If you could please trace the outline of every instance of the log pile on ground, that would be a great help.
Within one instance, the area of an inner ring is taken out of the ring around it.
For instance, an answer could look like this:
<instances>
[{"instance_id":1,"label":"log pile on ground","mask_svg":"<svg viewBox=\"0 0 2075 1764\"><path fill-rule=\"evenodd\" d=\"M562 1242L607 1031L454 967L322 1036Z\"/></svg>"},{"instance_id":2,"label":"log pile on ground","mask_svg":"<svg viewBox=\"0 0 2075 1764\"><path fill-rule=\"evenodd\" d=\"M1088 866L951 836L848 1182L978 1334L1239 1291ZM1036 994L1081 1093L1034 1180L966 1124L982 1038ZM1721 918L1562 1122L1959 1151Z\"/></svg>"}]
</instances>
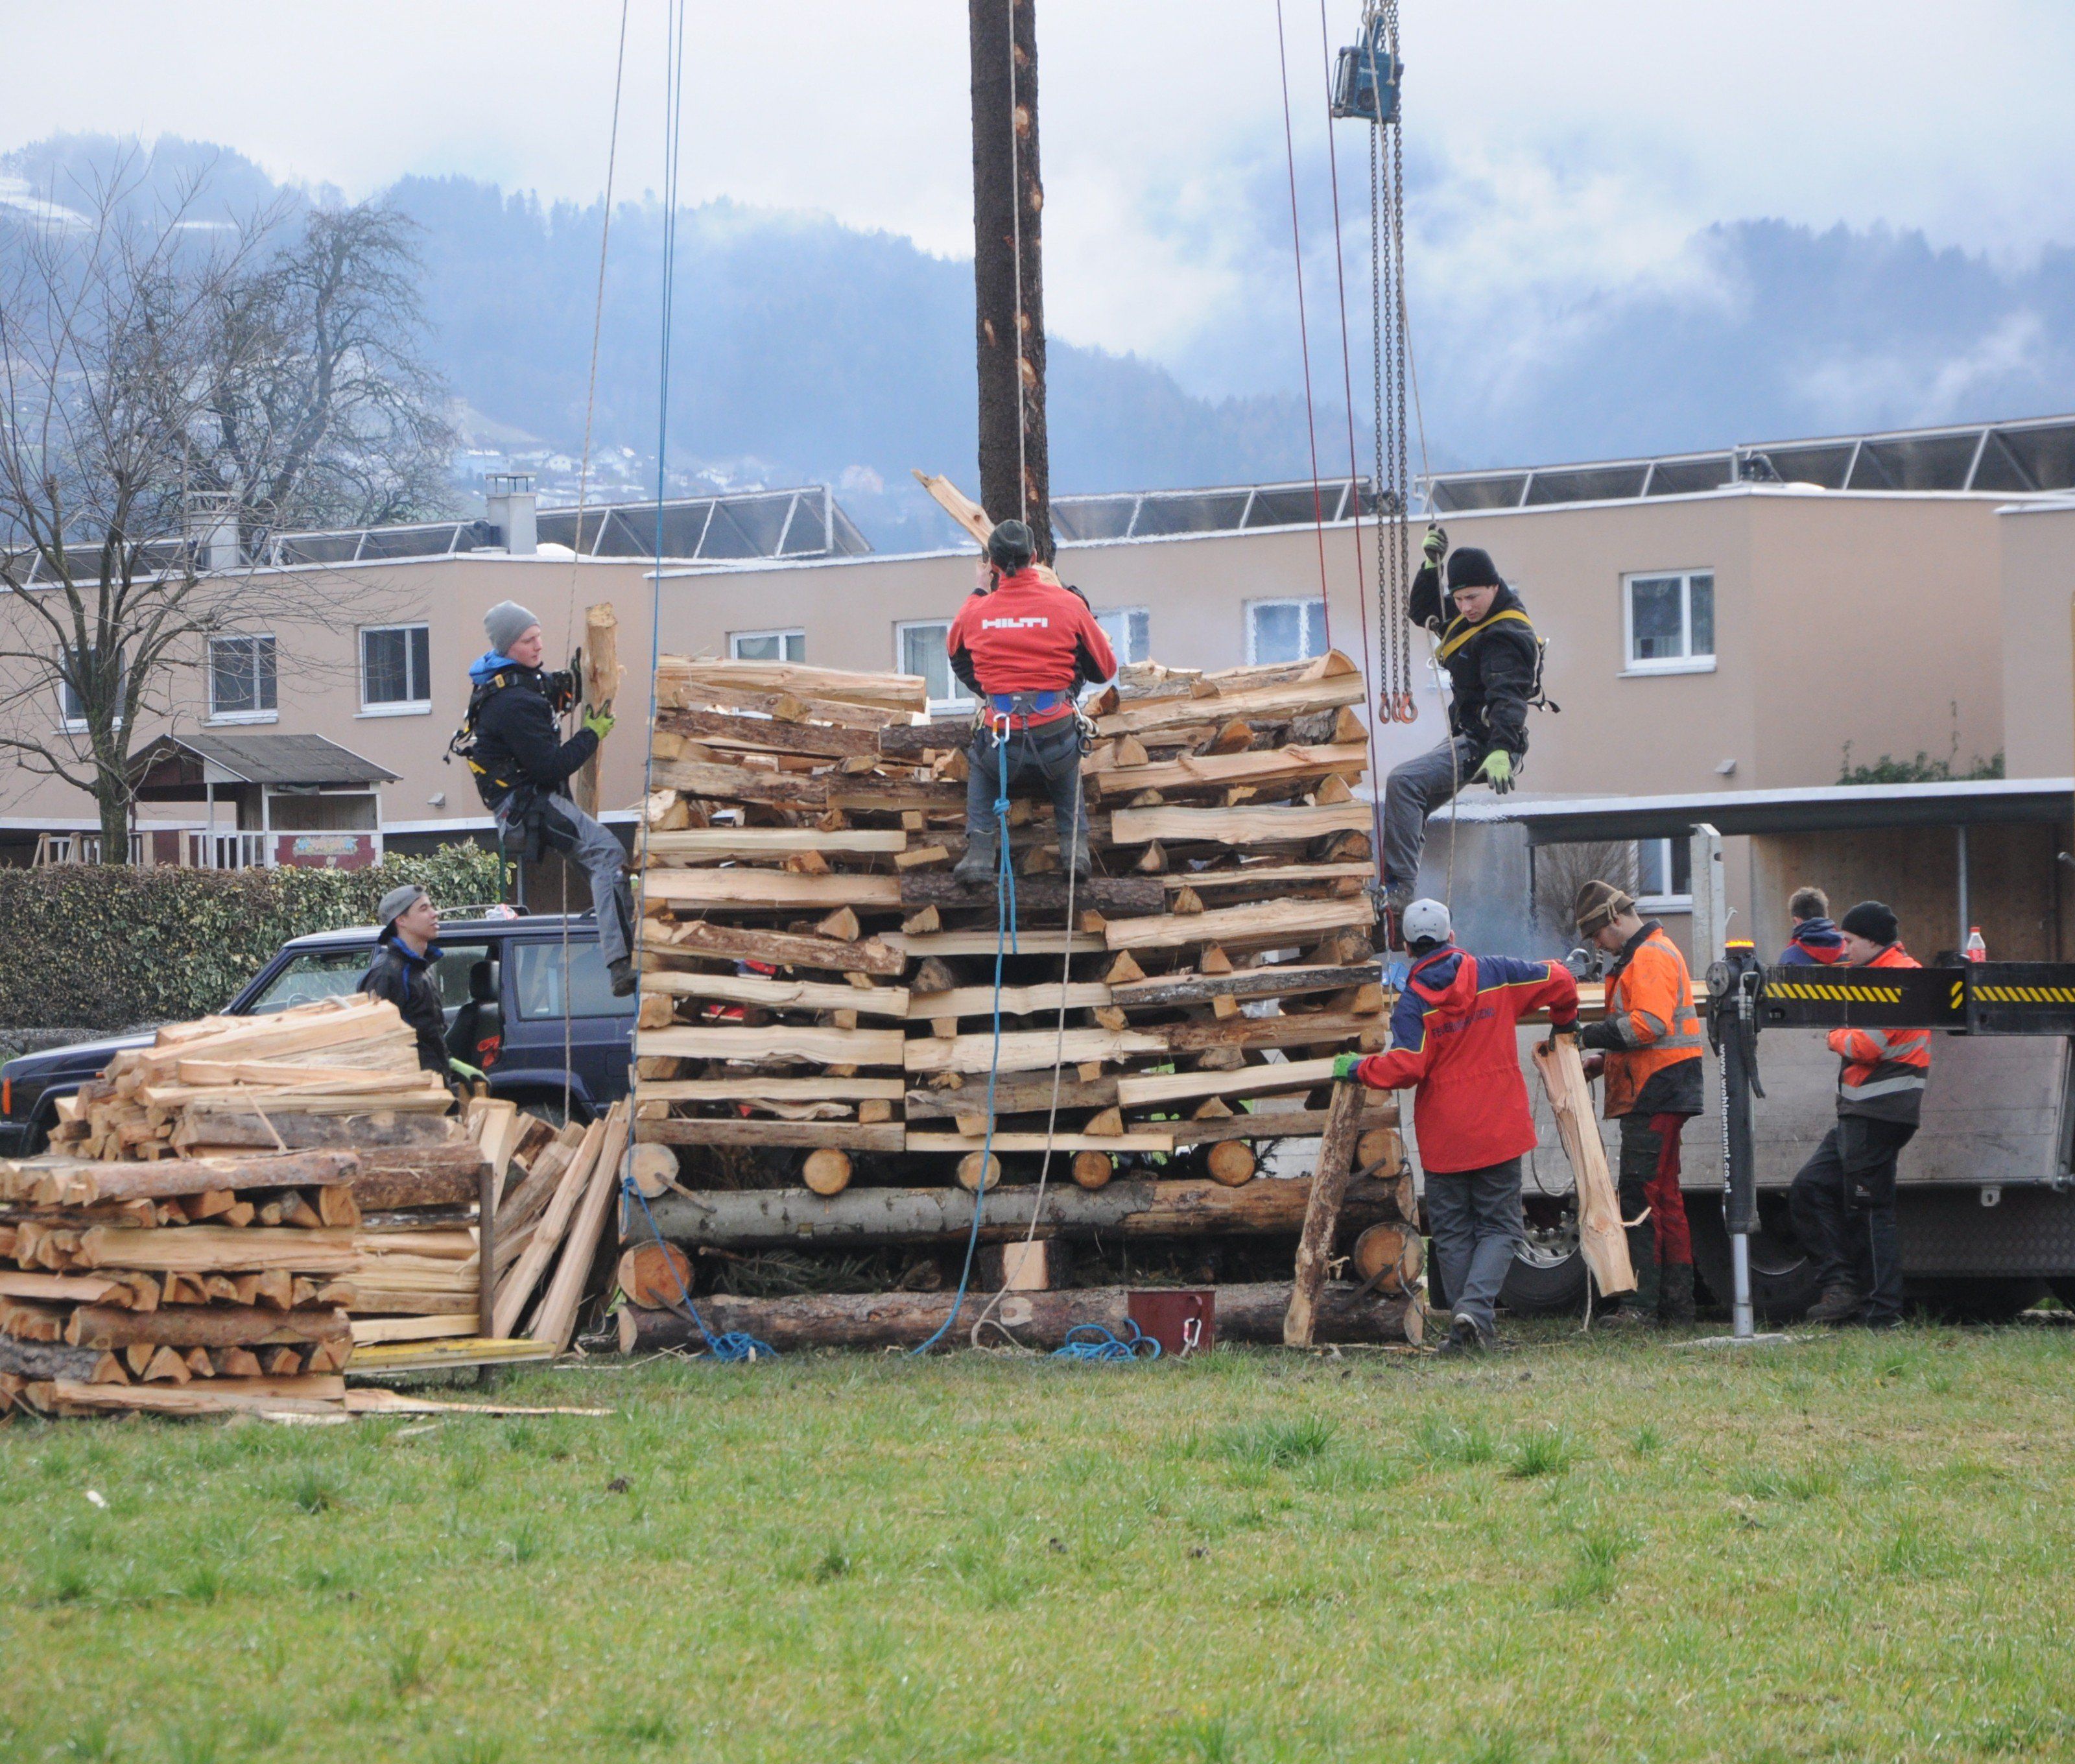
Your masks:
<instances>
[{"instance_id":1,"label":"log pile on ground","mask_svg":"<svg viewBox=\"0 0 2075 1764\"><path fill-rule=\"evenodd\" d=\"M1083 766L1096 876L1069 888L1048 805L1018 796L1011 811L1018 930L1004 970L990 1168L981 1170L994 1040L996 895L959 884L970 719L928 720L919 677L665 656L658 669L652 780L640 843L644 903L635 1137L644 1157L669 1149L642 1181L661 1235L712 1257L781 1245L793 1251L905 1244L948 1254L960 1249L984 1184L986 1237L1079 1238L1294 1239L1309 1181L1261 1178L1265 1142L1317 1142L1335 1054L1381 1047L1387 1020L1371 945L1372 805L1355 794L1369 764L1359 670L1336 652L1305 663L1202 674L1136 665L1090 707L1096 735ZM1368 1101L1343 1219L1345 1235L1412 1216L1394 1100ZM1053 1158L1042 1211L1034 1185L1048 1143Z\"/></svg>"}]
</instances>

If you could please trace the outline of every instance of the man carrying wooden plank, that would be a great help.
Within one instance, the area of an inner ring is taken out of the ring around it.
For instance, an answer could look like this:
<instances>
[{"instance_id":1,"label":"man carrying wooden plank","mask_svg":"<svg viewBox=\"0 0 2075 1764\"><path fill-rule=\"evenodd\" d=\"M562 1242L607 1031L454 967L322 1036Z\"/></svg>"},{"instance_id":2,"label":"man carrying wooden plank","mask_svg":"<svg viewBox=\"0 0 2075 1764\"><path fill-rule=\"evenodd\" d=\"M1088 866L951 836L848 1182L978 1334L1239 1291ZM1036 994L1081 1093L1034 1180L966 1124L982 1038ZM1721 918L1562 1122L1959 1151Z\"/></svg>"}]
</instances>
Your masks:
<instances>
[{"instance_id":1,"label":"man carrying wooden plank","mask_svg":"<svg viewBox=\"0 0 2075 1764\"><path fill-rule=\"evenodd\" d=\"M1495 1302L1524 1236L1520 1158L1539 1143L1517 1050L1516 1024L1521 1017L1547 1007L1553 1035L1577 1033L1576 983L1561 963L1470 954L1454 945L1448 911L1439 901L1423 898L1406 907L1402 925L1413 966L1393 1014L1393 1049L1383 1055L1340 1054L1333 1073L1375 1089L1414 1089L1414 1112L1430 1236L1454 1313L1443 1354L1477 1354L1496 1344Z\"/></svg>"},{"instance_id":2,"label":"man carrying wooden plank","mask_svg":"<svg viewBox=\"0 0 2075 1764\"><path fill-rule=\"evenodd\" d=\"M1656 920L1643 921L1627 893L1601 880L1582 884L1573 906L1580 934L1617 959L1606 981L1605 1017L1583 1032L1581 1045L1590 1050L1586 1075L1606 1077L1603 1115L1621 1124L1617 1182L1622 1219L1638 1220L1626 1228L1635 1280L1634 1313L1671 1327L1691 1325L1696 1315L1691 1235L1681 1188L1680 1138L1684 1122L1702 1110L1703 1032L1692 1004L1692 979L1685 959Z\"/></svg>"},{"instance_id":3,"label":"man carrying wooden plank","mask_svg":"<svg viewBox=\"0 0 2075 1764\"><path fill-rule=\"evenodd\" d=\"M1091 876L1087 821L1081 785L1082 740L1075 697L1082 685L1108 681L1117 672L1114 654L1083 598L1033 566L1036 548L1025 524L1012 520L996 524L988 539L982 582L959 611L947 633L946 648L954 673L983 702L969 751L965 851L953 874L965 886L986 886L997 872L997 800L1030 771L1040 774L1053 808L1062 865L1082 879Z\"/></svg>"},{"instance_id":4,"label":"man carrying wooden plank","mask_svg":"<svg viewBox=\"0 0 2075 1764\"><path fill-rule=\"evenodd\" d=\"M578 806L568 793L569 780L595 754L615 721L607 708L587 706L580 731L567 741L559 740L558 717L574 695L565 675L549 676L542 670L543 634L535 614L507 600L490 609L483 621L492 648L470 668L473 693L454 751L463 754L505 847L536 862L549 849L575 859L589 877L602 950L616 996L629 996L637 984L630 956L635 916L627 874L627 855L616 836Z\"/></svg>"}]
</instances>

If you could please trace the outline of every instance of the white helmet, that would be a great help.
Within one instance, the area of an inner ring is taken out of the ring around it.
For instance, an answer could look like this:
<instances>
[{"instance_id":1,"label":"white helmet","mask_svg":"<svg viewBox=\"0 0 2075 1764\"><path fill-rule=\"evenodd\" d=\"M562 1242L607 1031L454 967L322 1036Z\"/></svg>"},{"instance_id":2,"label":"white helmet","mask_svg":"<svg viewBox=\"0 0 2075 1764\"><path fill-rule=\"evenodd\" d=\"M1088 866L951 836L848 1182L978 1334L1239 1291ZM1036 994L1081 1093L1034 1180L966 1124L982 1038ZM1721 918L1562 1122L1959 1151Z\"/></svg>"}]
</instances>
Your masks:
<instances>
[{"instance_id":1,"label":"white helmet","mask_svg":"<svg viewBox=\"0 0 2075 1764\"><path fill-rule=\"evenodd\" d=\"M1448 909L1442 902L1427 897L1414 901L1404 909L1400 927L1407 946L1447 943L1452 939L1452 929Z\"/></svg>"}]
</instances>

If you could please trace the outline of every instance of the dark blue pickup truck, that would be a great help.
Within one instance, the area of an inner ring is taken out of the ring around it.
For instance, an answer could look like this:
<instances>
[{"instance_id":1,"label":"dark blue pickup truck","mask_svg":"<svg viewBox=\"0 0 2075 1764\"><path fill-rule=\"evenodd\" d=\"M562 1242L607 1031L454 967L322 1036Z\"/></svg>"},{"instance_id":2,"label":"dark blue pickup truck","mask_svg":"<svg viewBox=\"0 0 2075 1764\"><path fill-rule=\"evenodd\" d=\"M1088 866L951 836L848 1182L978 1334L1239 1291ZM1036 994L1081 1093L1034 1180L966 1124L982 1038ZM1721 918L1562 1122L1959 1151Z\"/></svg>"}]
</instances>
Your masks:
<instances>
[{"instance_id":1,"label":"dark blue pickup truck","mask_svg":"<svg viewBox=\"0 0 2075 1764\"><path fill-rule=\"evenodd\" d=\"M535 1112L558 1116L567 1087L572 1116L586 1120L627 1093L635 1000L615 997L598 946L594 919L522 916L503 918L462 917L443 920L438 941L444 956L433 971L446 1004L449 1048L455 1056L485 1069L493 1095L513 1099ZM23 1056L0 1066L0 1156L25 1156L41 1149L55 1118L55 1103L99 1072L116 1051L151 1042L146 1033L91 1041ZM324 996L352 992L371 959L377 932L369 926L312 934L287 943L226 1008L226 1015L263 1015Z\"/></svg>"}]
</instances>

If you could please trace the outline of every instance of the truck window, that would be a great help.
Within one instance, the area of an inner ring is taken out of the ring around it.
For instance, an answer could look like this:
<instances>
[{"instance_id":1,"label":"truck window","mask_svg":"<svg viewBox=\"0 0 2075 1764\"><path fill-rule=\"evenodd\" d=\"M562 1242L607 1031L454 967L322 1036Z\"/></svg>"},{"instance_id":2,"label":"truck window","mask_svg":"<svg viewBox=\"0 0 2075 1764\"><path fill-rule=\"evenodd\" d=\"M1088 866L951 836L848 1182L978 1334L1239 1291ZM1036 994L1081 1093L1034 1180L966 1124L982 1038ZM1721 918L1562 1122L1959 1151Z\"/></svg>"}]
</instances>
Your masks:
<instances>
[{"instance_id":1,"label":"truck window","mask_svg":"<svg viewBox=\"0 0 2075 1764\"><path fill-rule=\"evenodd\" d=\"M251 1005L250 1014L271 1014L325 997L349 995L358 990L359 980L374 959L372 946L355 949L308 952L295 955ZM488 944L473 943L463 946L441 944L441 959L433 967L433 976L449 1017L469 998L469 974L472 965L491 954Z\"/></svg>"},{"instance_id":2,"label":"truck window","mask_svg":"<svg viewBox=\"0 0 2075 1764\"><path fill-rule=\"evenodd\" d=\"M566 950L559 940L519 942L511 946L511 957L516 964L517 1013L522 1021L560 1020L564 1014L564 999L567 996L570 1017L587 1018L632 1014L636 1000L632 996L614 997L609 975L597 942L591 941L569 943Z\"/></svg>"}]
</instances>

